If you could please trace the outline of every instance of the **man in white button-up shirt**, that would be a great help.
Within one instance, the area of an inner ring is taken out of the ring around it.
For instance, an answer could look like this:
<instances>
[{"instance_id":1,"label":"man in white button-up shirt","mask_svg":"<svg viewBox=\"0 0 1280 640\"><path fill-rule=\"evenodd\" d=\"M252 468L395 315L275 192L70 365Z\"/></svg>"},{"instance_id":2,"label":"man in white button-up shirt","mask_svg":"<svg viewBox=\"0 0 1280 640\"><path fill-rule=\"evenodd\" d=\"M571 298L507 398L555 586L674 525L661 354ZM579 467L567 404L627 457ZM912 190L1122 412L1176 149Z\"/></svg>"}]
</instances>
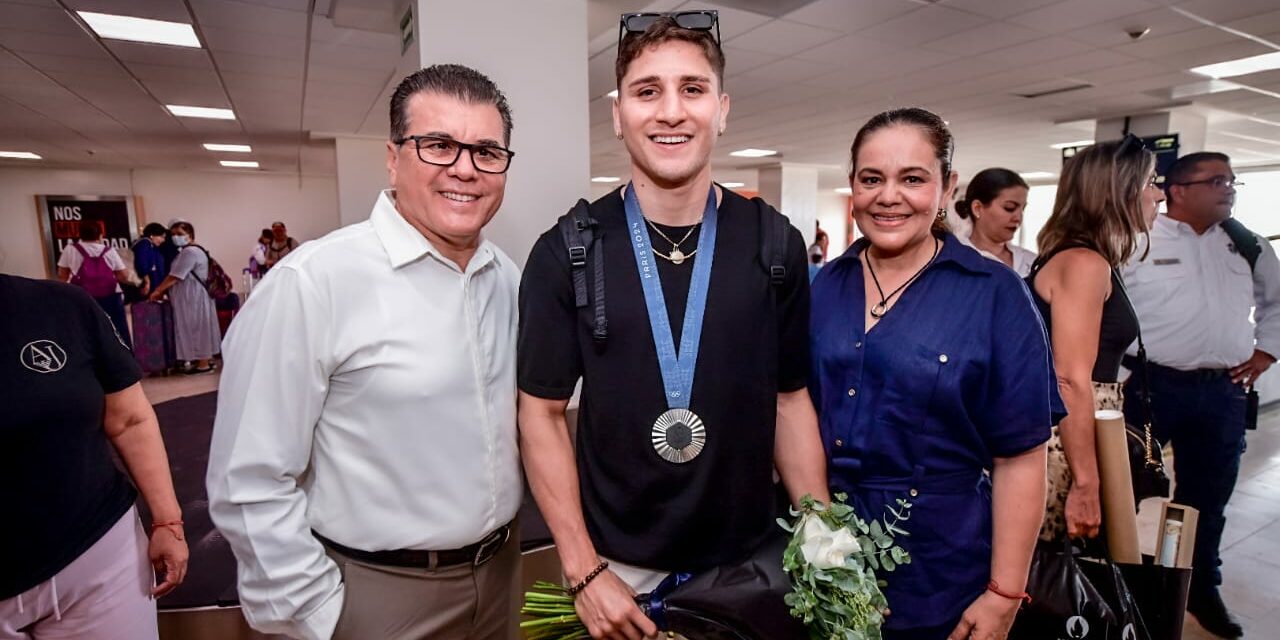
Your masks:
<instances>
[{"instance_id":1,"label":"man in white button-up shirt","mask_svg":"<svg viewBox=\"0 0 1280 640\"><path fill-rule=\"evenodd\" d=\"M270 271L229 332L207 479L211 516L237 556L239 594L246 618L257 630L308 639L514 638L518 595L518 540L511 526L522 497L516 430L515 354L519 271L511 259L480 235L503 201L511 121L506 99L489 79L466 66L436 65L406 77L391 99L392 127L387 163L393 188L380 194L369 219L300 246Z\"/></svg>"},{"instance_id":2,"label":"man in white button-up shirt","mask_svg":"<svg viewBox=\"0 0 1280 640\"><path fill-rule=\"evenodd\" d=\"M1242 628L1229 614L1217 590L1222 581L1218 549L1225 521L1224 510L1234 488L1244 444L1247 400L1246 388L1280 356L1280 261L1265 238L1254 236L1235 221L1229 221L1235 194L1236 179L1226 155L1200 152L1180 158L1166 175L1169 213L1157 218L1150 235L1150 255L1127 266L1122 274L1139 319L1148 352L1154 428L1162 441L1172 441L1175 457L1176 501L1200 510L1189 609L1207 630L1227 638L1241 637ZM1133 375L1126 391L1126 415L1137 425L1142 417L1139 394L1141 375ZM1236 226L1230 233L1223 224ZM1249 321L1252 308L1256 325ZM1233 241L1232 232L1243 241Z\"/></svg>"}]
</instances>

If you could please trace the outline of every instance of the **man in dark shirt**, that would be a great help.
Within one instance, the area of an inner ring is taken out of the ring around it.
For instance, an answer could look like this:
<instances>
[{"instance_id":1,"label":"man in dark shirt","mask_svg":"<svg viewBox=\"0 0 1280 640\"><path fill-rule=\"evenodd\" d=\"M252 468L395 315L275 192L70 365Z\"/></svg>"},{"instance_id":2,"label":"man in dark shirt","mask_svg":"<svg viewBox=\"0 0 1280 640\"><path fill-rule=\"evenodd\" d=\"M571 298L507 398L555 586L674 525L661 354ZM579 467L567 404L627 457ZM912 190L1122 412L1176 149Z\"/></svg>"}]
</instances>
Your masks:
<instances>
[{"instance_id":1,"label":"man in dark shirt","mask_svg":"<svg viewBox=\"0 0 1280 640\"><path fill-rule=\"evenodd\" d=\"M828 500L824 456L808 391L808 289L804 243L798 231L786 225L784 276L772 281L760 235L782 224L775 210L712 184L709 161L718 134L724 131L730 98L722 92L723 55L713 34L714 12L687 12L663 17L626 15L616 70L620 95L614 105L615 130L631 156L633 182L589 205L593 239L587 263L600 256L603 264L581 291L606 296L605 322L597 324L594 304L579 305L567 243L558 226L541 236L530 254L520 291L519 366L521 449L531 488L557 543L565 578L577 593L576 609L594 638L634 638L657 631L634 604L633 591L649 591L670 571L701 571L746 557L774 531L774 466L794 502L806 493ZM565 409L580 378L583 383L574 451Z\"/></svg>"}]
</instances>

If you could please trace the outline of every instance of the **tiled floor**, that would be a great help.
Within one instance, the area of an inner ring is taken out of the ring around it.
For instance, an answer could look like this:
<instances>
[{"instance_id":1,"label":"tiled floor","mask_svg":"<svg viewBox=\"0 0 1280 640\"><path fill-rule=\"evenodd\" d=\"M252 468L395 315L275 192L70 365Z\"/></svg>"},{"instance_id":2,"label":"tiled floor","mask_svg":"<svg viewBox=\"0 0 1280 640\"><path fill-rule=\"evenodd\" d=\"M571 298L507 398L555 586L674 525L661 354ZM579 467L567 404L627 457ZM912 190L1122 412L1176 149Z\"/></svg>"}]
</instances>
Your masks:
<instances>
[{"instance_id":1,"label":"tiled floor","mask_svg":"<svg viewBox=\"0 0 1280 640\"><path fill-rule=\"evenodd\" d=\"M1280 408L1273 408L1260 415L1259 429L1250 433L1236 490L1229 504L1222 548L1224 582L1222 594L1229 608L1241 621L1246 631L1245 637L1261 639L1280 638L1280 567ZM1154 552L1156 523L1159 513L1159 500L1149 500L1143 503L1139 519L1141 540L1144 552ZM1210 640L1217 637L1203 630L1192 616L1188 616L1183 636L1185 640Z\"/></svg>"},{"instance_id":2,"label":"tiled floor","mask_svg":"<svg viewBox=\"0 0 1280 640\"><path fill-rule=\"evenodd\" d=\"M206 393L217 389L221 370L217 369L211 373L189 375L177 374L166 376L156 376L148 377L143 380L143 388L148 398L153 405L162 403L173 399Z\"/></svg>"}]
</instances>

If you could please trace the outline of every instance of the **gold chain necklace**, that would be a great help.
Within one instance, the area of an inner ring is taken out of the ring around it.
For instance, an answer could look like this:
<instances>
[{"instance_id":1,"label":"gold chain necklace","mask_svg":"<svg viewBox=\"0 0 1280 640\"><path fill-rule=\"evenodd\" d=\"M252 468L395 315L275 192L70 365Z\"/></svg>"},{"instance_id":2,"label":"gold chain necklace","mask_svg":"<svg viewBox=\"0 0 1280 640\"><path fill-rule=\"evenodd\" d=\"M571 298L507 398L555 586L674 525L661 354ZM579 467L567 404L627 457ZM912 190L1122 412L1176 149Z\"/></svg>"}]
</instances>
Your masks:
<instances>
[{"instance_id":1,"label":"gold chain necklace","mask_svg":"<svg viewBox=\"0 0 1280 640\"><path fill-rule=\"evenodd\" d=\"M667 242L671 244L672 248L669 254L664 254L655 248L652 248L654 254L667 260L676 265L682 264L685 260L694 256L698 250L697 248L686 254L681 250L680 245L691 237L693 231L697 229L701 223L696 224L688 230L684 236L678 241L674 241L668 236L649 219L645 218L650 227L656 232Z\"/></svg>"}]
</instances>

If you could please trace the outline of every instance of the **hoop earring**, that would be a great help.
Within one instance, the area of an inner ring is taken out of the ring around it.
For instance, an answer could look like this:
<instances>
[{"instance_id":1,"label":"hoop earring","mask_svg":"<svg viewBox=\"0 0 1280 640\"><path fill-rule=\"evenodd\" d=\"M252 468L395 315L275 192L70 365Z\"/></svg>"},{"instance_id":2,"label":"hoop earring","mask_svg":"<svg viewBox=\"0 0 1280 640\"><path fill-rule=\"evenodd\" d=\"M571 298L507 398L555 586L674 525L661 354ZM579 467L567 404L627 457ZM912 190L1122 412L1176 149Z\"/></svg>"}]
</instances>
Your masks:
<instances>
[{"instance_id":1,"label":"hoop earring","mask_svg":"<svg viewBox=\"0 0 1280 640\"><path fill-rule=\"evenodd\" d=\"M937 213L936 217L938 221L943 221L946 217L946 208L940 208Z\"/></svg>"}]
</instances>

